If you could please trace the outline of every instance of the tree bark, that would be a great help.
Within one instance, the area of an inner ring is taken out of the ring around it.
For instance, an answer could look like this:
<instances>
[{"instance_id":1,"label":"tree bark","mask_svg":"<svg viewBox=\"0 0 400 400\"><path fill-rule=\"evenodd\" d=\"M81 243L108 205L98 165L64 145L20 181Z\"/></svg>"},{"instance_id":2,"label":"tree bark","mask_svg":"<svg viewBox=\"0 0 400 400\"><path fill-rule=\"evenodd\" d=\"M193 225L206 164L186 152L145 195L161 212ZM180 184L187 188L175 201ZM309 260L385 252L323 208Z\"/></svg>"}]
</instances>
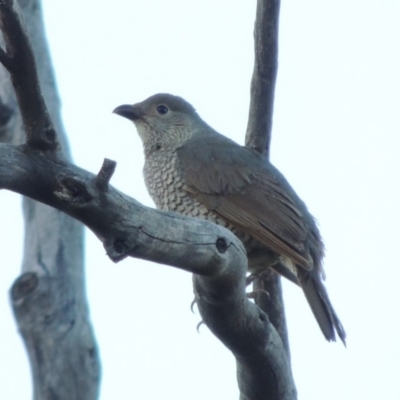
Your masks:
<instances>
[{"instance_id":1,"label":"tree bark","mask_svg":"<svg viewBox=\"0 0 400 400\"><path fill-rule=\"evenodd\" d=\"M96 342L90 322L85 289L83 257L83 228L81 224L60 211L28 198L23 198L23 206L25 229L24 252L21 275L14 283L10 292L11 302L18 327L25 344L30 361L35 400L49 399L90 400L98 398L100 378L100 365ZM12 7L12 2L4 1L0 2L0 16L6 51L2 51L0 55L3 62L16 73L9 74L3 67L0 72L0 87L2 103L0 107L0 140L19 144L24 141L24 134L29 132L28 140L30 147L40 144L44 149L48 148L48 142L59 149L59 157L69 159L69 152L60 116L60 105L43 27L40 1L30 1L20 1L19 11L25 22L24 26L19 25L18 16ZM2 164L7 157L2 155ZM23 120L19 110L24 114ZM29 44L25 31L30 39ZM55 130L58 134L55 140Z\"/></svg>"}]
</instances>

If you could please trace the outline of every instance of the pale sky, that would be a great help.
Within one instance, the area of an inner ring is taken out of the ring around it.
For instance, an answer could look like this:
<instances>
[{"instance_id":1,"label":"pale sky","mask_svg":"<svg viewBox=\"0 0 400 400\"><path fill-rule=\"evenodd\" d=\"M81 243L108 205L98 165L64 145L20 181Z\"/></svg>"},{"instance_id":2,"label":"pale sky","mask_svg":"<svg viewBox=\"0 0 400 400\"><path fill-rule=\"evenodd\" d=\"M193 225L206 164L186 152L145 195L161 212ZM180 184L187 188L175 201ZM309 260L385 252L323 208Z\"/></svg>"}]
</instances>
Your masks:
<instances>
[{"instance_id":1,"label":"pale sky","mask_svg":"<svg viewBox=\"0 0 400 400\"><path fill-rule=\"evenodd\" d=\"M400 246L398 242L400 220L399 203L399 172L400 3L394 0L321 2L286 0L281 7L279 66L271 156L272 161L285 175L318 220L327 250L325 265L328 291L348 334L348 346L325 342L300 289L289 283L284 285L294 376L300 400L375 399L399 400L398 375L400 370L399 317ZM92 172L98 171L105 156L118 162L112 182L114 186L147 205L153 204L146 191L141 173L143 162L141 143L133 124L111 113L117 105L140 101L157 92L168 92L187 98L210 125L242 144L248 116L249 86L253 63L253 26L256 1L119 0L109 1L43 0L45 20L63 108L63 117L75 163ZM233 355L203 326L196 330L200 317L189 310L193 297L190 273L130 258L114 265L106 256L103 247L90 231L86 233L87 288L91 313L102 362L101 400L120 399L226 400L238 398ZM8 290L19 273L23 237L20 200L16 194L1 191L0 240L2 252L2 278L0 282L0 399L31 399L31 379L25 352L9 307Z\"/></svg>"}]
</instances>

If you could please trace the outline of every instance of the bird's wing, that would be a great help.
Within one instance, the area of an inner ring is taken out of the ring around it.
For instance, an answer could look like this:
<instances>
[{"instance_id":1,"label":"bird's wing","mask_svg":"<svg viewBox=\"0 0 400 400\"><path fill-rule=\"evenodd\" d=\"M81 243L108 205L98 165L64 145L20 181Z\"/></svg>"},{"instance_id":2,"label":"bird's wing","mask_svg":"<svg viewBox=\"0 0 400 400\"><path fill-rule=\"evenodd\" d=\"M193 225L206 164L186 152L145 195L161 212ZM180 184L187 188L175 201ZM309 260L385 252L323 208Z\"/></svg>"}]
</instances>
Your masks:
<instances>
[{"instance_id":1,"label":"bird's wing","mask_svg":"<svg viewBox=\"0 0 400 400\"><path fill-rule=\"evenodd\" d=\"M203 136L191 139L178 149L178 156L181 164L186 190L201 203L235 225L241 230L249 234L272 250L289 258L296 264L307 270L312 269L312 261L308 250L305 245L307 241L307 228L304 216L306 210L304 205L282 175L260 155L247 148L241 146L221 135Z\"/></svg>"}]
</instances>

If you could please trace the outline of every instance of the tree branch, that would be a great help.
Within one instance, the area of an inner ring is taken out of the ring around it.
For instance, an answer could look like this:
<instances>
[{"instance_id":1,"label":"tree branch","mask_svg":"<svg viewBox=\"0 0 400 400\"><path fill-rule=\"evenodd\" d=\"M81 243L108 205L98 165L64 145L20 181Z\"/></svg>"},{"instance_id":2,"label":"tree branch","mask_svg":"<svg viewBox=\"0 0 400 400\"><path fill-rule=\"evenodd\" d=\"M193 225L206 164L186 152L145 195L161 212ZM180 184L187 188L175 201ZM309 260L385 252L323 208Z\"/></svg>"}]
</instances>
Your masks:
<instances>
[{"instance_id":1,"label":"tree branch","mask_svg":"<svg viewBox=\"0 0 400 400\"><path fill-rule=\"evenodd\" d=\"M17 146L6 144L0 144L0 189L7 189L21 194L60 210L85 224L103 243L110 258L115 262L130 256L170 265L198 274L206 276L215 276L215 261L221 254L231 255L232 245L240 255L240 264L247 264L245 252L242 244L230 231L201 219L189 218L173 213L167 213L146 207L110 186L106 188L98 184L98 177L62 160L55 161L42 152L38 152L25 145ZM230 263L237 264L239 255L229 259L224 255L224 269ZM217 274L224 274L226 270L221 270Z\"/></svg>"},{"instance_id":2,"label":"tree branch","mask_svg":"<svg viewBox=\"0 0 400 400\"><path fill-rule=\"evenodd\" d=\"M273 115L273 110L278 61L278 32L280 0L257 0L257 5L256 18L254 30L254 41L255 59L252 79L251 82L251 93L249 115L246 136L246 146L247 146L269 157L271 135Z\"/></svg>"},{"instance_id":3,"label":"tree branch","mask_svg":"<svg viewBox=\"0 0 400 400\"><path fill-rule=\"evenodd\" d=\"M44 150L54 150L59 146L55 130L41 92L34 54L23 25L20 23L19 8L14 0L0 0L0 28L3 33L6 49L1 49L0 56L0 61L9 72L21 112L27 141L32 146Z\"/></svg>"},{"instance_id":4,"label":"tree branch","mask_svg":"<svg viewBox=\"0 0 400 400\"><path fill-rule=\"evenodd\" d=\"M246 136L246 146L254 149L269 158L273 116L274 98L278 64L278 28L279 22L280 0L257 0L256 19L254 29L254 43L255 59L251 87L251 92L249 114ZM255 277L253 287L257 295L255 299L256 303L267 313L282 339L288 356L290 358L290 351L280 277L274 273L267 271L260 277ZM269 293L266 297L264 293Z\"/></svg>"},{"instance_id":5,"label":"tree branch","mask_svg":"<svg viewBox=\"0 0 400 400\"><path fill-rule=\"evenodd\" d=\"M245 291L245 276L247 269L247 257L242 243L229 231L208 221L147 208L110 186L105 189L97 184L99 178L79 168L61 161L55 162L42 153L31 149L25 145L17 146L2 144L0 148L0 187L20 193L61 210L87 225L103 243L109 257L116 262L129 256L166 264L194 273L195 299L204 322L213 332L235 355L238 366L239 386L243 399L264 399L266 393L274 393L274 399L293 399L295 391L290 369L286 359L282 342L266 315L256 306L247 299ZM17 313L27 313L33 294L43 303L42 291L48 284L47 280L31 274L26 274L17 281L12 291L13 305Z\"/></svg>"},{"instance_id":6,"label":"tree branch","mask_svg":"<svg viewBox=\"0 0 400 400\"><path fill-rule=\"evenodd\" d=\"M15 318L29 356L35 400L63 399L74 400L94 400L98 398L100 378L100 364L96 341L91 327L84 283L83 260L83 232L81 224L64 213L24 197L23 203L25 230L24 253L21 276L12 285L10 296ZM69 156L60 116L60 106L45 37L39 0L20 1L21 10L16 2L1 0L0 5L0 23L6 43L0 38L2 49L0 57L9 71L0 68L1 95L0 114L0 140L15 143L24 142L24 135L28 133L26 152L43 149L49 158L60 159ZM51 120L43 96L46 101L59 136L53 136ZM19 15L25 16L25 27L32 41L31 45L20 21ZM61 146L63 153L57 151Z\"/></svg>"}]
</instances>

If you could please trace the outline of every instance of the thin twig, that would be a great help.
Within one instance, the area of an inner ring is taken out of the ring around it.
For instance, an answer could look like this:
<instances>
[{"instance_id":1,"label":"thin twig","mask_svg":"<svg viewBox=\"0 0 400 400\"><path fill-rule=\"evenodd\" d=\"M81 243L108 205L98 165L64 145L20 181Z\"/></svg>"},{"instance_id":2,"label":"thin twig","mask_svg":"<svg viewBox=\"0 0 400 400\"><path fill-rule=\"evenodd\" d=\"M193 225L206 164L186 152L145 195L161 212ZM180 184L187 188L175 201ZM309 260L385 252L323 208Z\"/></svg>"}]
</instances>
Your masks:
<instances>
[{"instance_id":1,"label":"thin twig","mask_svg":"<svg viewBox=\"0 0 400 400\"><path fill-rule=\"evenodd\" d=\"M104 160L101 168L95 179L97 188L105 193L108 189L109 183L113 174L114 174L116 166L117 163L115 161L105 158Z\"/></svg>"}]
</instances>

